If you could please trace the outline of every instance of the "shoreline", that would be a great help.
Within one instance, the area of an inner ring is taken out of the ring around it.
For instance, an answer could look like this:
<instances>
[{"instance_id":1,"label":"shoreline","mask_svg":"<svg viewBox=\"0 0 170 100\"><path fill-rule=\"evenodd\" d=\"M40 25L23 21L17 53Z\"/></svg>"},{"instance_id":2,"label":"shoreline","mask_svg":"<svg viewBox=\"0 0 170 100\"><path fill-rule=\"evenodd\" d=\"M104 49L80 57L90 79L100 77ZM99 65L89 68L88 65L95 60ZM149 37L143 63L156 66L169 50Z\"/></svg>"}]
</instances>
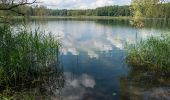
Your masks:
<instances>
[{"instance_id":1,"label":"shoreline","mask_svg":"<svg viewBox=\"0 0 170 100\"><path fill-rule=\"evenodd\" d=\"M30 16L25 18L36 20L49 19L49 20L52 19L50 20L61 19L74 19L89 20L131 20L134 18L131 16L120 16L116 17L112 16ZM169 19L159 18L143 18L143 20L168 20L169 22L170 18ZM12 17L12 19L22 19L25 17L23 16L16 16Z\"/></svg>"},{"instance_id":2,"label":"shoreline","mask_svg":"<svg viewBox=\"0 0 170 100\"><path fill-rule=\"evenodd\" d=\"M123 20L132 19L132 17L124 16L115 17L109 16L31 16L27 18L34 19L109 19L107 20L111 19L115 20L113 19L118 19ZM14 19L21 19L25 17L22 16L15 16Z\"/></svg>"}]
</instances>

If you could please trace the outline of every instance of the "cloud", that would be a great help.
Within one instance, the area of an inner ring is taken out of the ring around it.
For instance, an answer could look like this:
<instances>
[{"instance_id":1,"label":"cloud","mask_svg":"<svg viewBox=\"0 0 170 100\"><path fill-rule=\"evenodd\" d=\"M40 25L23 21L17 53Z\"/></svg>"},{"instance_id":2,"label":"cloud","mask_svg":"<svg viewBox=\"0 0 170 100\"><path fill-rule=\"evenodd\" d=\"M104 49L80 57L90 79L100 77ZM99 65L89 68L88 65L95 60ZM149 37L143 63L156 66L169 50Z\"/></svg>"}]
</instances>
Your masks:
<instances>
[{"instance_id":1,"label":"cloud","mask_svg":"<svg viewBox=\"0 0 170 100\"><path fill-rule=\"evenodd\" d=\"M124 44L123 40L119 37L109 36L107 36L107 40L110 41L111 44L118 48L122 50L124 48Z\"/></svg>"},{"instance_id":2,"label":"cloud","mask_svg":"<svg viewBox=\"0 0 170 100\"><path fill-rule=\"evenodd\" d=\"M64 9L89 9L98 7L102 6L115 5L123 5L130 4L131 0L39 0L45 4L43 5L45 5L49 8L50 8L57 9L55 8Z\"/></svg>"},{"instance_id":3,"label":"cloud","mask_svg":"<svg viewBox=\"0 0 170 100\"><path fill-rule=\"evenodd\" d=\"M54 97L50 98L56 100L56 98L60 98L62 97L62 100L82 100L84 96L84 94L85 94L89 91L85 90L88 88L93 89L95 87L96 83L94 79L94 78L87 74L83 74L79 76L74 76L74 74L70 72L64 72L65 80L65 87L60 90L58 89L52 88L52 90L51 90L54 95ZM53 83L53 85L57 85L57 81L56 83ZM61 97L57 97L60 96L61 96Z\"/></svg>"},{"instance_id":4,"label":"cloud","mask_svg":"<svg viewBox=\"0 0 170 100\"><path fill-rule=\"evenodd\" d=\"M95 80L92 78L94 77L92 77L87 74L83 74L78 77L76 77L72 78L73 74L74 73L68 72L64 72L66 83L67 86L74 88L84 87L85 88L94 88L94 87L96 84Z\"/></svg>"},{"instance_id":5,"label":"cloud","mask_svg":"<svg viewBox=\"0 0 170 100\"><path fill-rule=\"evenodd\" d=\"M136 30L132 28L128 31L126 31L130 29L127 27L106 27L100 24L93 22L94 21L89 22L83 21L85 22L79 21L70 21L66 22L60 21L50 21L50 22L44 25L41 25L42 29L48 30L48 32L52 32L54 34L53 35L57 36L60 42L62 43L61 54L64 55L70 54L75 56L80 55L85 55L92 59L98 59L101 57L101 53L107 53L115 49L120 49L120 50L124 49L124 44L128 42L129 43L135 43L136 41L136 35L132 34L136 32ZM144 32L145 33L147 32L148 34L148 30L144 30L146 31L140 31L140 34L138 34L138 37L145 37L145 34L141 34ZM154 30L153 33L155 33Z\"/></svg>"},{"instance_id":6,"label":"cloud","mask_svg":"<svg viewBox=\"0 0 170 100\"><path fill-rule=\"evenodd\" d=\"M90 51L88 51L88 55L90 58L94 58L98 59L99 57L100 56L93 51L88 50Z\"/></svg>"}]
</instances>

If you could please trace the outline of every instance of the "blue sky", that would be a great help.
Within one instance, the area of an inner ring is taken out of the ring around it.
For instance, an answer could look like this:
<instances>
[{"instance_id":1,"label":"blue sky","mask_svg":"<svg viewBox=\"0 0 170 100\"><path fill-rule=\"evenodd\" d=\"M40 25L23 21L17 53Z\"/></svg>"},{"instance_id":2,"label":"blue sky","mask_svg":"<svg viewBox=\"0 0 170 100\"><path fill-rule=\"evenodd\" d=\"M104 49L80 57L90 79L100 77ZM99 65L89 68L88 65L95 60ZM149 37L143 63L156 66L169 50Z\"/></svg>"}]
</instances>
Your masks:
<instances>
[{"instance_id":1,"label":"blue sky","mask_svg":"<svg viewBox=\"0 0 170 100\"><path fill-rule=\"evenodd\" d=\"M89 9L103 6L114 5L126 5L130 4L131 0L42 0L40 1L49 8L55 9L59 8L57 9Z\"/></svg>"}]
</instances>

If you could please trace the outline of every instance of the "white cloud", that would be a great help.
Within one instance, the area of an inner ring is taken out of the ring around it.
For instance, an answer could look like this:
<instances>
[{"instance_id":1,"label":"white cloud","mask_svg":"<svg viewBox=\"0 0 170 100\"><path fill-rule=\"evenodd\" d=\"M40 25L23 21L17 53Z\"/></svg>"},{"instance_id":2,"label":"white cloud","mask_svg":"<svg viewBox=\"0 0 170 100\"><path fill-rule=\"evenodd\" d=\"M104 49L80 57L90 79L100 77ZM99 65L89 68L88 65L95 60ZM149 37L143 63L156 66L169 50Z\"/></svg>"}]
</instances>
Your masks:
<instances>
[{"instance_id":1,"label":"white cloud","mask_svg":"<svg viewBox=\"0 0 170 100\"><path fill-rule=\"evenodd\" d=\"M56 100L56 98L61 98L57 96L61 96L62 98L62 100L82 100L84 96L84 95L87 91L86 88L90 88L93 89L95 87L96 83L94 79L92 79L94 78L86 74L83 74L79 76L75 76L73 77L74 74L70 72L64 72L65 80L65 86L64 88L60 90L53 88L54 90L52 91L55 95L52 99ZM55 85L54 83L53 85Z\"/></svg>"},{"instance_id":2,"label":"white cloud","mask_svg":"<svg viewBox=\"0 0 170 100\"><path fill-rule=\"evenodd\" d=\"M88 55L90 58L94 58L98 59L99 57L100 56L93 51L88 51Z\"/></svg>"},{"instance_id":3,"label":"white cloud","mask_svg":"<svg viewBox=\"0 0 170 100\"><path fill-rule=\"evenodd\" d=\"M68 52L69 52L73 55L79 55L78 50L77 52L76 48L68 48Z\"/></svg>"},{"instance_id":4,"label":"white cloud","mask_svg":"<svg viewBox=\"0 0 170 100\"><path fill-rule=\"evenodd\" d=\"M92 21L90 22L91 23L83 21L85 22L78 21L80 22L74 21L72 21L68 23L57 21L52 21L50 22L43 26L43 24L41 27L49 32L51 32L60 39L60 41L62 44L62 49L60 49L62 54L65 55L69 54L67 53L74 55L78 55L83 52L83 53L87 54L89 58L94 59L99 59L101 54L99 53L103 52L106 53L113 50L115 48L122 50L124 48L124 44L127 42L134 43L136 39L136 37L133 33L137 31L133 29L132 29L129 31L126 30L130 28L124 27L113 27L113 29L109 27L106 27L100 24L97 24ZM143 32L140 32L139 37L143 37L146 36L141 33ZM144 30L147 32L149 30Z\"/></svg>"},{"instance_id":5,"label":"white cloud","mask_svg":"<svg viewBox=\"0 0 170 100\"><path fill-rule=\"evenodd\" d=\"M123 40L119 37L109 36L107 36L107 40L110 41L111 44L118 48L122 50L124 48L124 44Z\"/></svg>"}]
</instances>

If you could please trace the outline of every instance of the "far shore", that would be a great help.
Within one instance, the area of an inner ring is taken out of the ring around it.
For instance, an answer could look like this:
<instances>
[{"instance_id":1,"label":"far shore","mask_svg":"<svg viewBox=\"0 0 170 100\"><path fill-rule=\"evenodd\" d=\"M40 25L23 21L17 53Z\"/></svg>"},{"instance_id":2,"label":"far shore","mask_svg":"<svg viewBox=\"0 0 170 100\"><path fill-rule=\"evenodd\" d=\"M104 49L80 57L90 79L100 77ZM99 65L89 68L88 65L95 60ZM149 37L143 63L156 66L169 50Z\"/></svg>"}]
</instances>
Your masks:
<instances>
[{"instance_id":1,"label":"far shore","mask_svg":"<svg viewBox=\"0 0 170 100\"><path fill-rule=\"evenodd\" d=\"M133 17L125 16L114 17L112 16L29 16L29 18L34 19L38 19L42 18L49 19L130 19ZM24 18L21 16L16 16L14 17L15 19L20 18Z\"/></svg>"},{"instance_id":2,"label":"far shore","mask_svg":"<svg viewBox=\"0 0 170 100\"><path fill-rule=\"evenodd\" d=\"M96 20L94 19L98 20L96 19L101 20L99 19L108 20L130 20L134 18L131 16L116 16L118 17L112 16L28 16L29 19L35 19L36 20L41 19L39 20L44 19L54 20L57 19L55 20L60 19L75 19L90 20ZM164 18L142 18L145 20L165 20ZM25 17L23 16L14 16L16 17L12 17L12 19L21 19ZM165 19L168 20L170 20L170 19Z\"/></svg>"}]
</instances>

